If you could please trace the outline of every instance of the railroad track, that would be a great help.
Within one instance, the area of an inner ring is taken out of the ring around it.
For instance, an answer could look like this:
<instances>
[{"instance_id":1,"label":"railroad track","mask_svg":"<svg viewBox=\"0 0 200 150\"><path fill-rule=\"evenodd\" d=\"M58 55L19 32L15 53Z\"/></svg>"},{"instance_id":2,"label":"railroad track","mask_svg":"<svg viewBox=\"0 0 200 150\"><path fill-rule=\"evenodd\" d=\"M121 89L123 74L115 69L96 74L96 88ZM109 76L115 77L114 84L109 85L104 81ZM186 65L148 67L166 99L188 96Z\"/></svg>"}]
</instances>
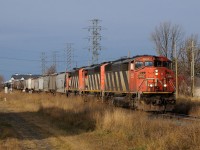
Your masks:
<instances>
[{"instance_id":1,"label":"railroad track","mask_svg":"<svg viewBox=\"0 0 200 150\"><path fill-rule=\"evenodd\" d=\"M187 115L183 114L173 113L167 113L163 114L153 114L156 115L158 117L169 119L173 119L187 121L191 121L200 122L200 117L198 116Z\"/></svg>"}]
</instances>

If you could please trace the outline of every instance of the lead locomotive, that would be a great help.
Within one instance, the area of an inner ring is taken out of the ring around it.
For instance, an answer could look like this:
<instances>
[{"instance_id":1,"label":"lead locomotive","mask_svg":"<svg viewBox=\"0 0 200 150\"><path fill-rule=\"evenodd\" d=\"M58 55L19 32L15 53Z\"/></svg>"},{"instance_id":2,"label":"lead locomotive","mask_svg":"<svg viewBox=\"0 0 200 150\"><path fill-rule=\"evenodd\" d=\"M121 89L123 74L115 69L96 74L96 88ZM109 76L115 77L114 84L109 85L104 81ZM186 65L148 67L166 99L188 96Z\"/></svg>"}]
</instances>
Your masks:
<instances>
[{"instance_id":1,"label":"lead locomotive","mask_svg":"<svg viewBox=\"0 0 200 150\"><path fill-rule=\"evenodd\" d=\"M131 107L135 109L141 109L147 111L170 111L174 108L175 102L174 95L175 89L174 82L174 74L171 68L171 61L165 57L161 56L141 55L143 56L137 56L130 58L125 58L110 62L105 62L101 64L78 68L73 70L66 73L66 94L68 95L71 93L86 95L92 94L102 98L102 100L109 100L115 105L123 106L127 106Z\"/></svg>"}]
</instances>

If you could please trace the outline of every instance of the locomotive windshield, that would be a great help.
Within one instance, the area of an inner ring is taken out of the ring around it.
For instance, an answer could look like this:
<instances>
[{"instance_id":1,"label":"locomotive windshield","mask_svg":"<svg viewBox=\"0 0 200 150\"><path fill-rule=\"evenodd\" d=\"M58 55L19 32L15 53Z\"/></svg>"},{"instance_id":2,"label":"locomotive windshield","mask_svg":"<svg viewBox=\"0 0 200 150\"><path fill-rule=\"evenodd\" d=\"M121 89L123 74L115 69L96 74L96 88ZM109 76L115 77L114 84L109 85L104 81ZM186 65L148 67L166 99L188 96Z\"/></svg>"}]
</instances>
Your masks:
<instances>
[{"instance_id":1,"label":"locomotive windshield","mask_svg":"<svg viewBox=\"0 0 200 150\"><path fill-rule=\"evenodd\" d=\"M170 69L171 67L171 62L169 61L160 61L156 60L155 62L154 60L154 66L157 67L165 67Z\"/></svg>"},{"instance_id":2,"label":"locomotive windshield","mask_svg":"<svg viewBox=\"0 0 200 150\"><path fill-rule=\"evenodd\" d=\"M154 62L154 66L157 67L162 67L162 62L157 60Z\"/></svg>"},{"instance_id":3,"label":"locomotive windshield","mask_svg":"<svg viewBox=\"0 0 200 150\"><path fill-rule=\"evenodd\" d=\"M153 62L151 61L147 61L143 62L141 61L137 61L135 64L135 69L141 68L141 67L145 66L146 67L153 66Z\"/></svg>"},{"instance_id":4,"label":"locomotive windshield","mask_svg":"<svg viewBox=\"0 0 200 150\"><path fill-rule=\"evenodd\" d=\"M171 62L167 61L164 61L163 63L163 67L165 67L171 69Z\"/></svg>"},{"instance_id":5,"label":"locomotive windshield","mask_svg":"<svg viewBox=\"0 0 200 150\"><path fill-rule=\"evenodd\" d=\"M155 60L154 62L152 61L144 61L146 62L139 61L135 62L135 69L138 69L144 66L147 67L153 66L156 67L165 67L170 69L171 67L171 62L169 61L165 61Z\"/></svg>"},{"instance_id":6,"label":"locomotive windshield","mask_svg":"<svg viewBox=\"0 0 200 150\"><path fill-rule=\"evenodd\" d=\"M139 61L135 63L135 69L141 68L143 66L143 62Z\"/></svg>"},{"instance_id":7,"label":"locomotive windshield","mask_svg":"<svg viewBox=\"0 0 200 150\"><path fill-rule=\"evenodd\" d=\"M151 61L145 61L144 65L145 63L145 66L149 67L147 66L153 66L153 62Z\"/></svg>"}]
</instances>

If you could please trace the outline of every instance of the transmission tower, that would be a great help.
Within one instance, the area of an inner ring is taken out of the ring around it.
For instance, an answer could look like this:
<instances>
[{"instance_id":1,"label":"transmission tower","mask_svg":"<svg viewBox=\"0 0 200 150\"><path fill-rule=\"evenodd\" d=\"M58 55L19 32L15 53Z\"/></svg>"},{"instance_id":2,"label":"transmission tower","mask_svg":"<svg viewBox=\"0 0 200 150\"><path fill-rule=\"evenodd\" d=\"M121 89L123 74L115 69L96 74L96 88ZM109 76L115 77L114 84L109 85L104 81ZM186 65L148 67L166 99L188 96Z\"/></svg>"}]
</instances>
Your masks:
<instances>
[{"instance_id":1,"label":"transmission tower","mask_svg":"<svg viewBox=\"0 0 200 150\"><path fill-rule=\"evenodd\" d=\"M67 43L67 49L65 50L66 62L66 66L67 64L66 68L67 66L66 70L69 71L72 69L72 55L73 51L72 44L74 43Z\"/></svg>"},{"instance_id":2,"label":"transmission tower","mask_svg":"<svg viewBox=\"0 0 200 150\"><path fill-rule=\"evenodd\" d=\"M53 51L52 54L52 59L53 65L52 65L54 68L56 73L57 69L57 51Z\"/></svg>"},{"instance_id":3,"label":"transmission tower","mask_svg":"<svg viewBox=\"0 0 200 150\"><path fill-rule=\"evenodd\" d=\"M42 75L44 75L46 71L46 56L45 52L42 52L41 55L41 65L42 71Z\"/></svg>"},{"instance_id":4,"label":"transmission tower","mask_svg":"<svg viewBox=\"0 0 200 150\"><path fill-rule=\"evenodd\" d=\"M90 63L94 64L97 64L98 62L99 51L101 50L101 44L100 46L101 36L100 32L102 29L103 28L99 25L100 21L99 19L95 19L91 20L91 22L92 26L89 26L88 29L89 33L89 37L88 38L90 43L88 51L89 50L92 54L92 62Z\"/></svg>"}]
</instances>

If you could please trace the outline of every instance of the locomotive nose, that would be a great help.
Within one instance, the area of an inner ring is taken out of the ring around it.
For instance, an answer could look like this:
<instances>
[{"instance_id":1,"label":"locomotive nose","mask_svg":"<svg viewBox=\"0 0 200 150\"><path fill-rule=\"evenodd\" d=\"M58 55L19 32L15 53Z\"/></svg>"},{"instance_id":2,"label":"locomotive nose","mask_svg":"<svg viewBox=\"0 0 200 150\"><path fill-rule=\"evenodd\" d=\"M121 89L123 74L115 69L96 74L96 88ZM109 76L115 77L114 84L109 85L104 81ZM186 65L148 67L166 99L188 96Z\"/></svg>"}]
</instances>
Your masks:
<instances>
[{"instance_id":1,"label":"locomotive nose","mask_svg":"<svg viewBox=\"0 0 200 150\"><path fill-rule=\"evenodd\" d=\"M166 70L164 69L156 68L154 71L155 77L162 78L166 77L165 76L165 74Z\"/></svg>"},{"instance_id":2,"label":"locomotive nose","mask_svg":"<svg viewBox=\"0 0 200 150\"><path fill-rule=\"evenodd\" d=\"M155 81L156 81L155 86L157 86L157 89L159 89L163 91L167 91L171 89L168 87L172 84L173 84L171 80L172 80L173 76L173 75L168 69L160 68L155 68L154 73L155 77L154 75Z\"/></svg>"}]
</instances>

